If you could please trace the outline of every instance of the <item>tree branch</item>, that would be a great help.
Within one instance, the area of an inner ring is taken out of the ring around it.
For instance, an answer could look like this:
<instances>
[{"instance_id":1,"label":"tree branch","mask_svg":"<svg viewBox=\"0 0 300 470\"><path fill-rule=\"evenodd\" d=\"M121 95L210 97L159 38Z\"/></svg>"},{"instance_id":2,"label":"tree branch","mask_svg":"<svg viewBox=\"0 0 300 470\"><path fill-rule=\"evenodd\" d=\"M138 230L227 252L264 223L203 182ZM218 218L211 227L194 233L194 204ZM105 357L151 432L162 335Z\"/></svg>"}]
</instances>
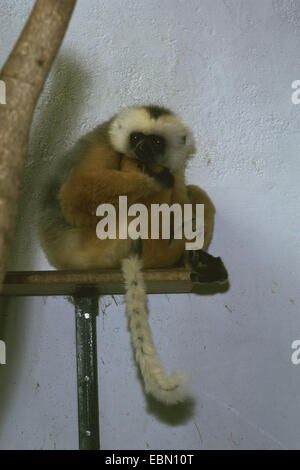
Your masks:
<instances>
[{"instance_id":1,"label":"tree branch","mask_svg":"<svg viewBox=\"0 0 300 470\"><path fill-rule=\"evenodd\" d=\"M0 79L6 84L6 104L0 104L0 288L4 277L6 265L15 224L20 181L27 154L29 134L34 109L53 61L61 44L75 5L77 0L36 0L33 10L15 46L5 64L0 75Z\"/></svg>"}]
</instances>

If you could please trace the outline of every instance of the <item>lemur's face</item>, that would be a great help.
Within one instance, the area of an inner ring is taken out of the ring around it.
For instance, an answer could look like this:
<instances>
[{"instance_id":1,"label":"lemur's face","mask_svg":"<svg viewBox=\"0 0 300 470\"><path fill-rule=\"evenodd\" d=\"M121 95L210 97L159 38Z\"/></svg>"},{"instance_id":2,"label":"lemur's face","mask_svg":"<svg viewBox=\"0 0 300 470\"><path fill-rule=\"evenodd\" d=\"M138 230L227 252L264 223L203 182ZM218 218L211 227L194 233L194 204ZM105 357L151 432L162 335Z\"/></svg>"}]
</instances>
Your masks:
<instances>
[{"instance_id":1,"label":"lemur's face","mask_svg":"<svg viewBox=\"0 0 300 470\"><path fill-rule=\"evenodd\" d=\"M119 152L127 156L138 160L145 164L151 161L174 171L184 165L185 161L190 157L195 150L193 137L187 125L171 112L163 108L152 106L147 106L143 107L138 107L128 108L120 112L113 120L109 132L112 145Z\"/></svg>"},{"instance_id":2,"label":"lemur's face","mask_svg":"<svg viewBox=\"0 0 300 470\"><path fill-rule=\"evenodd\" d=\"M140 160L143 164L152 161L158 161L163 158L165 152L166 142L165 138L161 135L156 134L147 134L140 132L132 132L129 137L129 143L130 151L136 159Z\"/></svg>"}]
</instances>

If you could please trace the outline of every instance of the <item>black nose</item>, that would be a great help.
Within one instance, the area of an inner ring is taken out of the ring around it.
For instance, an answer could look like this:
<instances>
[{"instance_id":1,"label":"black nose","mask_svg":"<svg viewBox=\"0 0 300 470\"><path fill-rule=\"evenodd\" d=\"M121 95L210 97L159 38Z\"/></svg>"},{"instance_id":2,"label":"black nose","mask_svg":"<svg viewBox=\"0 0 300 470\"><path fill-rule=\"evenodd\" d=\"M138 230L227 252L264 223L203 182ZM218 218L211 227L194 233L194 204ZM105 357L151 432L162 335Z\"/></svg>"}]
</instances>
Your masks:
<instances>
[{"instance_id":1,"label":"black nose","mask_svg":"<svg viewBox=\"0 0 300 470\"><path fill-rule=\"evenodd\" d=\"M134 152L137 158L143 161L148 161L146 160L152 159L160 155L164 152L165 148L165 141L164 137L157 135L146 135L139 132L135 132L130 134L130 147Z\"/></svg>"}]
</instances>

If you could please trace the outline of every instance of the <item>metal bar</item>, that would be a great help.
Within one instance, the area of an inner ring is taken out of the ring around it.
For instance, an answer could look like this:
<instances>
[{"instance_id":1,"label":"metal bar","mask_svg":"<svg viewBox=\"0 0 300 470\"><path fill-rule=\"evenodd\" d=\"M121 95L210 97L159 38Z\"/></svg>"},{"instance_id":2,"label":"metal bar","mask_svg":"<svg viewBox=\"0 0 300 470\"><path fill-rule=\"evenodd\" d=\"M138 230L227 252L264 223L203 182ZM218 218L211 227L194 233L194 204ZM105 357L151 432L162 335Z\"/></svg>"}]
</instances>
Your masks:
<instances>
[{"instance_id":1,"label":"metal bar","mask_svg":"<svg viewBox=\"0 0 300 470\"><path fill-rule=\"evenodd\" d=\"M91 292L85 289L74 296L75 304L76 328L77 377L78 399L78 416L79 450L100 450L99 421L98 390L97 349L96 318L98 314L98 297L93 289Z\"/></svg>"},{"instance_id":2,"label":"metal bar","mask_svg":"<svg viewBox=\"0 0 300 470\"><path fill-rule=\"evenodd\" d=\"M77 292L78 287L89 289L93 287L98 295L124 294L125 292L123 276L120 270L114 270L74 271L17 271L7 272L0 294L0 296L38 296L51 295L74 296ZM220 292L226 290L226 283L221 283L193 282L190 278L191 270L184 268L177 267L175 268L149 269L144 269L144 275L148 293L154 294L163 293L195 293L204 294Z\"/></svg>"}]
</instances>

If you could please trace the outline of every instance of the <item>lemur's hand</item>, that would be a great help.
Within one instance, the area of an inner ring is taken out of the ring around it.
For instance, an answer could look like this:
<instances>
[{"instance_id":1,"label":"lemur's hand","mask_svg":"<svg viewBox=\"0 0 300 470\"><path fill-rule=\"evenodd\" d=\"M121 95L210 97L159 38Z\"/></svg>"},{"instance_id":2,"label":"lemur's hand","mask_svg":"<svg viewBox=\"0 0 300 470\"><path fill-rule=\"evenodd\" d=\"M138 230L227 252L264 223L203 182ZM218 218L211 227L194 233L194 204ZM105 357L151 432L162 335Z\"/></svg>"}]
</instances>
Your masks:
<instances>
[{"instance_id":1,"label":"lemur's hand","mask_svg":"<svg viewBox=\"0 0 300 470\"><path fill-rule=\"evenodd\" d=\"M120 171L136 173L142 174L144 179L143 188L144 193L149 193L162 191L161 190L166 187L154 174L150 174L145 168L142 168L139 160L132 158L123 155L120 162Z\"/></svg>"},{"instance_id":2,"label":"lemur's hand","mask_svg":"<svg viewBox=\"0 0 300 470\"><path fill-rule=\"evenodd\" d=\"M121 158L120 169L122 171L132 171L139 172L141 171L147 175L155 179L155 180L160 186L165 188L169 188L173 187L174 183L174 177L170 171L166 168L154 163L144 163L138 160L124 156Z\"/></svg>"},{"instance_id":3,"label":"lemur's hand","mask_svg":"<svg viewBox=\"0 0 300 470\"><path fill-rule=\"evenodd\" d=\"M174 177L173 175L168 168L163 167L157 164L154 164L150 163L148 164L141 164L143 169L148 175L153 177L164 187L170 188L173 187L174 183Z\"/></svg>"},{"instance_id":4,"label":"lemur's hand","mask_svg":"<svg viewBox=\"0 0 300 470\"><path fill-rule=\"evenodd\" d=\"M228 281L228 274L226 269L220 257L215 257L202 250L190 250L187 254L187 261L190 266L192 271L190 277L193 282L211 283L213 282L224 283Z\"/></svg>"},{"instance_id":5,"label":"lemur's hand","mask_svg":"<svg viewBox=\"0 0 300 470\"><path fill-rule=\"evenodd\" d=\"M140 172L141 170L141 168L139 167L139 163L137 160L128 157L124 155L121 157L120 166L120 171L133 172Z\"/></svg>"}]
</instances>

